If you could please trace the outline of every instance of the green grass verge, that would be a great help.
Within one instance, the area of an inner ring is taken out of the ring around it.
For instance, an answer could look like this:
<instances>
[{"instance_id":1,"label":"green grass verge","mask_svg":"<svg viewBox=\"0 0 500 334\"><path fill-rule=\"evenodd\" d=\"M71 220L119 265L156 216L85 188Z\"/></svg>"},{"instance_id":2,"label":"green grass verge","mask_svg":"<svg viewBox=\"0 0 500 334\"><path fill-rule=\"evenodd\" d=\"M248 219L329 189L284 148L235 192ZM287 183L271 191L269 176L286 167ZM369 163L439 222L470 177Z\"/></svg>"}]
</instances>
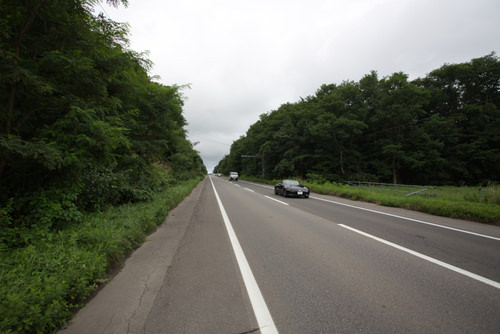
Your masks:
<instances>
[{"instance_id":1,"label":"green grass verge","mask_svg":"<svg viewBox=\"0 0 500 334\"><path fill-rule=\"evenodd\" d=\"M331 186L308 184L313 191L324 194L328 194L355 200L360 200L374 203L386 206L405 208L428 213L436 215L469 220L485 223L496 224L500 224L500 206L495 204L473 202L465 200L455 200L444 197L428 197L418 196L404 197L400 195L388 194L347 186Z\"/></svg>"},{"instance_id":2,"label":"green grass verge","mask_svg":"<svg viewBox=\"0 0 500 334\"><path fill-rule=\"evenodd\" d=\"M64 324L73 311L101 284L108 280L110 267L121 264L128 254L139 246L145 239L165 218L169 210L177 206L201 180L197 179L179 183L156 195L153 201L124 205L108 209L104 212L85 215L83 223L69 227L56 233L47 234L39 241L25 248L1 252L0 257L0 294L2 298L0 302L0 333L53 333Z\"/></svg>"},{"instance_id":3,"label":"green grass verge","mask_svg":"<svg viewBox=\"0 0 500 334\"><path fill-rule=\"evenodd\" d=\"M409 197L399 194L371 189L359 188L341 184L327 182L322 184L302 182L314 192L321 194L332 195L345 198L375 203L380 205L404 208L436 215L479 222L484 223L500 225L500 206L499 204L500 190L498 186L489 186L479 191L478 187L438 187L431 192L431 196L414 195ZM243 177L247 180L260 182L272 185L281 181L279 180L266 180L255 178Z\"/></svg>"}]
</instances>

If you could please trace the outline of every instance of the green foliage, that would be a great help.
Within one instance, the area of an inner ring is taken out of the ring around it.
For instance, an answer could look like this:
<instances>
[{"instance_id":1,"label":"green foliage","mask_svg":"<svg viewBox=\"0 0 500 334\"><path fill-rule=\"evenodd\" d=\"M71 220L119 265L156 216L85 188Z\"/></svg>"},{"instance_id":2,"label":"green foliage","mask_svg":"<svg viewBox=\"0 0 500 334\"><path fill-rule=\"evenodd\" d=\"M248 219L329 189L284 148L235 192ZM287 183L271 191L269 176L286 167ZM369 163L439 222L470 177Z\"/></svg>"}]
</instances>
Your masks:
<instances>
[{"instance_id":1,"label":"green foliage","mask_svg":"<svg viewBox=\"0 0 500 334\"><path fill-rule=\"evenodd\" d=\"M91 291L96 288L96 277L105 277L106 259L90 250L81 250L71 238L67 240L56 234L34 245L2 255L1 259L2 271L0 288L4 297L0 303L2 318L0 322L0 328L2 332L30 333L34 332L47 333L55 332L71 313L71 308L75 307L77 299L88 296Z\"/></svg>"},{"instance_id":2,"label":"green foliage","mask_svg":"<svg viewBox=\"0 0 500 334\"><path fill-rule=\"evenodd\" d=\"M96 1L84 0L23 1L3 0L0 9L0 102L3 107L0 118L0 292L3 297L0 303L0 333L55 332L75 307L105 278L110 262L119 262L142 241L145 235L164 219L168 210L181 201L206 172L199 154L188 140L184 127L182 87L163 85L153 81L148 73L152 64L144 55L127 49L127 25L112 21L102 16L94 17L91 12ZM127 0L107 0L112 5L127 4ZM180 180L187 180L184 184L176 185Z\"/></svg>"},{"instance_id":3,"label":"green foliage","mask_svg":"<svg viewBox=\"0 0 500 334\"><path fill-rule=\"evenodd\" d=\"M191 191L202 178L197 178L177 184L154 194L152 201L107 208L104 212L87 214L81 219L81 223L69 225L57 232L47 232L24 248L10 249L2 249L0 256L0 292L3 297L0 301L0 333L54 333L70 316L73 309L81 305L91 292L108 279L107 273L112 265L119 265L128 254L144 241L145 235L155 229L157 225L163 221L169 210L178 205ZM0 219L8 221L8 207L0 210Z\"/></svg>"},{"instance_id":4,"label":"green foliage","mask_svg":"<svg viewBox=\"0 0 500 334\"><path fill-rule=\"evenodd\" d=\"M309 180L303 184L311 188L312 191L323 194L332 195L357 200L361 200L387 206L400 207L424 212L437 215L494 224L500 224L500 206L498 202L498 195L500 191L497 186L490 186L480 193L476 187L452 187L448 186L435 188L432 192L433 196L417 195L407 197L394 193L372 189L359 188L337 183L325 182L312 182Z\"/></svg>"},{"instance_id":5,"label":"green foliage","mask_svg":"<svg viewBox=\"0 0 500 334\"><path fill-rule=\"evenodd\" d=\"M0 113L0 206L5 212L2 217L1 241L9 247L24 247L48 233L80 220L83 212L100 210L109 206L148 200L163 186L175 179L190 179L207 172L199 155L188 140L184 127L182 87L163 85L153 81L148 73L152 63L141 54L127 49L127 25L91 15L94 1L81 0L27 1L4 0L0 8L0 102L6 109ZM111 0L107 2L115 6L128 1Z\"/></svg>"},{"instance_id":6,"label":"green foliage","mask_svg":"<svg viewBox=\"0 0 500 334\"><path fill-rule=\"evenodd\" d=\"M465 184L474 185L497 181L500 174L500 86L500 61L493 53L463 64L446 65L430 73L427 77L410 82L405 73L396 73L380 79L375 71L365 76L358 82L349 81L338 84L323 84L315 94L294 103L285 103L276 110L261 115L260 119L248 129L247 133L232 144L230 153L221 160L214 170L222 172L237 171L249 176L260 176L264 168L266 178L278 178L294 175L303 178L308 175L321 175L324 180L339 182L357 180L412 184L461 185ZM261 159L257 161L245 161L240 158L241 154L260 155Z\"/></svg>"},{"instance_id":7,"label":"green foliage","mask_svg":"<svg viewBox=\"0 0 500 334\"><path fill-rule=\"evenodd\" d=\"M398 207L419 211L442 216L500 225L500 188L496 185L491 184L486 187L456 187L450 186L434 187L431 192L407 197L400 192L394 192L370 188L360 188L341 183L326 181L319 175L309 174L309 178L300 182L309 187L312 191L320 194L337 196L354 200L361 200L387 206ZM278 179L272 180L249 176L244 176L245 180L264 183L273 186L282 180Z\"/></svg>"}]
</instances>

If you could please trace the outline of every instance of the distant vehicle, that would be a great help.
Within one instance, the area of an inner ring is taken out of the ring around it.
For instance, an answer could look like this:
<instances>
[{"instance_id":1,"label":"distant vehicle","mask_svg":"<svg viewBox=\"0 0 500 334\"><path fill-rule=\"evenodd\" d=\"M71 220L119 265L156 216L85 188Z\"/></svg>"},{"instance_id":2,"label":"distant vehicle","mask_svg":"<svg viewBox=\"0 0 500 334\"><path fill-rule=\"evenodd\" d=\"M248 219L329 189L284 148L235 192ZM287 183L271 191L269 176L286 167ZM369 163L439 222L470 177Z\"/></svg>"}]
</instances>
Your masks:
<instances>
[{"instance_id":1,"label":"distant vehicle","mask_svg":"<svg viewBox=\"0 0 500 334\"><path fill-rule=\"evenodd\" d=\"M237 172L230 172L229 179L229 181L235 180L233 181L238 181L238 178L239 176Z\"/></svg>"},{"instance_id":2,"label":"distant vehicle","mask_svg":"<svg viewBox=\"0 0 500 334\"><path fill-rule=\"evenodd\" d=\"M221 173L216 173L216 176L220 177L221 175Z\"/></svg>"},{"instance_id":3,"label":"distant vehicle","mask_svg":"<svg viewBox=\"0 0 500 334\"><path fill-rule=\"evenodd\" d=\"M296 180L286 179L279 183L274 186L274 191L276 195L281 195L285 197L291 196L308 198L310 193L310 189L301 184Z\"/></svg>"}]
</instances>

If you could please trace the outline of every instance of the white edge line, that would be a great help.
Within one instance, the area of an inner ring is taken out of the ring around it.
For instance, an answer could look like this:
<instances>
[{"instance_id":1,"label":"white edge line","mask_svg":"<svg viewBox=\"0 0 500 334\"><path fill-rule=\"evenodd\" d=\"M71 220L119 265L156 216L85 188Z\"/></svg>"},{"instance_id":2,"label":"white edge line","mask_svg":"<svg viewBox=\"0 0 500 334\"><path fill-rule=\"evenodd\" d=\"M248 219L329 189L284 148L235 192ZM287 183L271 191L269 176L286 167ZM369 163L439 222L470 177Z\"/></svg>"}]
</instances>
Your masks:
<instances>
[{"instance_id":1,"label":"white edge line","mask_svg":"<svg viewBox=\"0 0 500 334\"><path fill-rule=\"evenodd\" d=\"M443 225L428 222L420 220L402 216L397 215L375 210L365 208L334 201L321 198L314 196L310 196L310 198L330 203L362 210L392 217L406 220L428 225L436 227L455 231L477 236L494 240L500 241L500 238L498 237L491 236L469 231L455 228ZM265 188L272 189L272 187L264 186L259 184L253 183L254 184Z\"/></svg>"},{"instance_id":2,"label":"white edge line","mask_svg":"<svg viewBox=\"0 0 500 334\"><path fill-rule=\"evenodd\" d=\"M277 334L278 332L267 306L246 258L232 226L214 185L211 179L210 180L226 227L243 279L259 326L260 332L263 334Z\"/></svg>"},{"instance_id":3,"label":"white edge line","mask_svg":"<svg viewBox=\"0 0 500 334\"><path fill-rule=\"evenodd\" d=\"M481 276L457 267L444 262L425 255L393 243L375 236L369 234L351 227L347 226L343 224L337 224L340 226L362 235L366 237L370 238L387 245L403 251L420 258L453 271L496 288L500 290L500 283Z\"/></svg>"},{"instance_id":4,"label":"white edge line","mask_svg":"<svg viewBox=\"0 0 500 334\"><path fill-rule=\"evenodd\" d=\"M340 205L370 212L377 213L383 215L390 216L396 218L402 219L428 225L445 229L451 230L468 234L500 241L500 238L468 231L455 228L446 226L415 219L397 215L360 207L343 203L324 199L317 197L310 196L310 198L316 199L322 201L328 202L334 204Z\"/></svg>"},{"instance_id":5,"label":"white edge line","mask_svg":"<svg viewBox=\"0 0 500 334\"><path fill-rule=\"evenodd\" d=\"M288 207L289 204L285 202L275 199L269 196L265 195L265 197L272 200L282 204L285 205L287 205Z\"/></svg>"}]
</instances>

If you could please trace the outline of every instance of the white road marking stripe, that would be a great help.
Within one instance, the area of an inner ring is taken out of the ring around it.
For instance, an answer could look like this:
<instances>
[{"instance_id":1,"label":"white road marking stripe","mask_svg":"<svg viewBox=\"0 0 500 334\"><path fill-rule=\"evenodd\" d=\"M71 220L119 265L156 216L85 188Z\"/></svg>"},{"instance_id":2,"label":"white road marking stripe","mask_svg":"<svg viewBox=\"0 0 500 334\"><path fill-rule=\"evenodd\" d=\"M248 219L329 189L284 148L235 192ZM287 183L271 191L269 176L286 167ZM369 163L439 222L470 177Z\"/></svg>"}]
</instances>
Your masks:
<instances>
[{"instance_id":1,"label":"white road marking stripe","mask_svg":"<svg viewBox=\"0 0 500 334\"><path fill-rule=\"evenodd\" d=\"M340 205L366 211L380 214L406 220L415 222L428 225L445 229L451 230L468 234L500 241L500 238L468 231L455 228L446 226L415 219L397 215L383 212L351 205L343 203L310 196L310 198L316 199L322 201L328 202L334 204Z\"/></svg>"},{"instance_id":2,"label":"white road marking stripe","mask_svg":"<svg viewBox=\"0 0 500 334\"><path fill-rule=\"evenodd\" d=\"M496 288L500 290L500 283L481 276L457 267L444 262L425 255L396 244L364 232L351 227L347 226L343 224L337 224L340 226L367 237L395 248L403 251L420 258L443 267L456 272L463 275L481 282Z\"/></svg>"},{"instance_id":3,"label":"white road marking stripe","mask_svg":"<svg viewBox=\"0 0 500 334\"><path fill-rule=\"evenodd\" d=\"M254 190L247 188L243 188L246 190L250 192L256 192Z\"/></svg>"},{"instance_id":4,"label":"white road marking stripe","mask_svg":"<svg viewBox=\"0 0 500 334\"><path fill-rule=\"evenodd\" d=\"M310 196L310 198L330 203L340 205L357 209L367 211L384 215L415 222L441 228L455 231L468 234L490 239L500 241L500 238L498 237L491 236L469 231L455 228L443 225L428 222L407 217L397 215L375 210L365 208L334 201L321 198L313 196ZM255 183L252 183L258 186L269 189L273 189L273 187L266 186Z\"/></svg>"},{"instance_id":5,"label":"white road marking stripe","mask_svg":"<svg viewBox=\"0 0 500 334\"><path fill-rule=\"evenodd\" d=\"M289 204L285 202L275 199L269 196L265 195L265 197L272 200L280 203L284 205L287 205L288 207Z\"/></svg>"},{"instance_id":6,"label":"white road marking stripe","mask_svg":"<svg viewBox=\"0 0 500 334\"><path fill-rule=\"evenodd\" d=\"M217 192L212 180L210 180L222 215L239 267L256 317L261 334L279 334L256 281L239 242L229 219Z\"/></svg>"},{"instance_id":7,"label":"white road marking stripe","mask_svg":"<svg viewBox=\"0 0 500 334\"><path fill-rule=\"evenodd\" d=\"M496 237L478 233L460 229L438 224L420 220L388 213L380 211L374 210L352 205L330 200L325 199L313 196L310 196L310 198L330 203L334 204L353 208L366 211L397 218L415 222L432 226L445 229L477 236L494 240L500 241L500 237ZM266 186L255 183L251 183L268 189L273 189L273 187Z\"/></svg>"}]
</instances>

